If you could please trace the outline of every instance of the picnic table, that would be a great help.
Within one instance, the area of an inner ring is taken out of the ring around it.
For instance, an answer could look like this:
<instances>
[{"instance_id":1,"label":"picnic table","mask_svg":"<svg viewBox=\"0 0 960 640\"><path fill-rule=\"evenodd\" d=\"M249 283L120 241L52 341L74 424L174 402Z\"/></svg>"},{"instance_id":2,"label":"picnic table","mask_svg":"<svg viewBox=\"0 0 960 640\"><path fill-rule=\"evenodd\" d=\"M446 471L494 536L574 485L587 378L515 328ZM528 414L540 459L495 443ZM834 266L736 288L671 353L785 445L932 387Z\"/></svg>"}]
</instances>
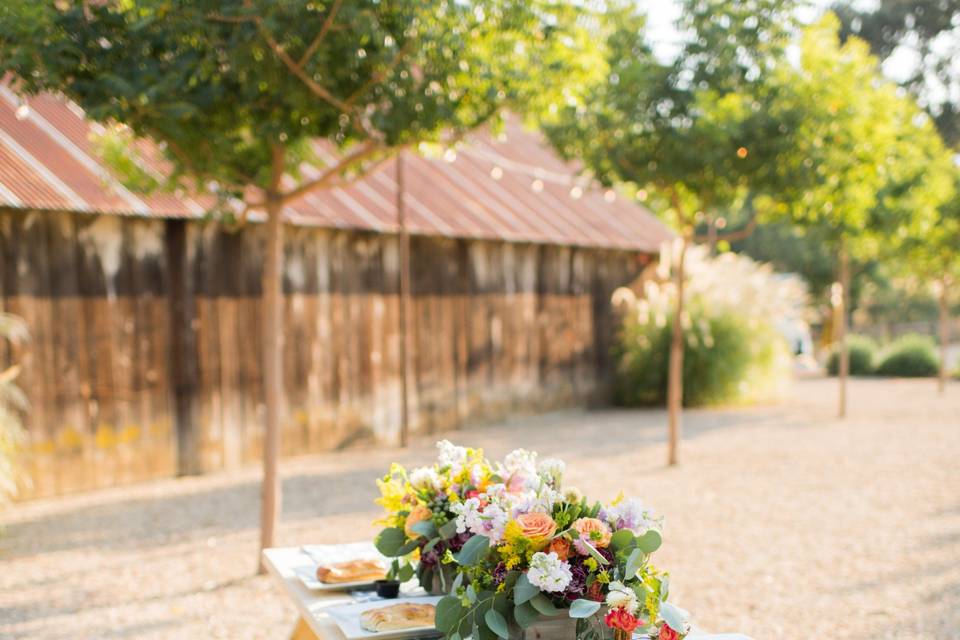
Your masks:
<instances>
[{"instance_id":1,"label":"picnic table","mask_svg":"<svg viewBox=\"0 0 960 640\"><path fill-rule=\"evenodd\" d=\"M290 640L345 640L345 636L325 610L332 605L353 602L355 598L350 592L334 591L314 591L306 587L297 575L296 568L303 566L310 561L301 547L269 548L263 551L264 563L270 572L279 582L297 607L299 617ZM738 634L711 635L695 628L687 638L705 640L751 640L745 636Z\"/></svg>"}]
</instances>

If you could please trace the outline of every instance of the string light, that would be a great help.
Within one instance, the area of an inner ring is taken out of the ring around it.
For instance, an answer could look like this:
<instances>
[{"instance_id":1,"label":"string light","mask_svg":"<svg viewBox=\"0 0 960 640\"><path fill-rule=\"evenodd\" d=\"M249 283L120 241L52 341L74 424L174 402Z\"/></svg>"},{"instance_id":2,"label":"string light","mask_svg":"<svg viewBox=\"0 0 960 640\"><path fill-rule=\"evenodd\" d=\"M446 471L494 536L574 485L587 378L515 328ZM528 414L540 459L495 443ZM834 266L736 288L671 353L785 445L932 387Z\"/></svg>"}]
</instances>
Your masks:
<instances>
[{"instance_id":1,"label":"string light","mask_svg":"<svg viewBox=\"0 0 960 640\"><path fill-rule=\"evenodd\" d=\"M25 102L20 104L17 108L15 112L16 119L21 121L26 119L30 114L30 106Z\"/></svg>"},{"instance_id":2,"label":"string light","mask_svg":"<svg viewBox=\"0 0 960 640\"><path fill-rule=\"evenodd\" d=\"M747 157L748 153L748 150L744 147L739 147L736 152L738 157L742 159Z\"/></svg>"},{"instance_id":3,"label":"string light","mask_svg":"<svg viewBox=\"0 0 960 640\"><path fill-rule=\"evenodd\" d=\"M491 177L495 180L500 180L503 176L503 169L498 166L494 166L490 172Z\"/></svg>"},{"instance_id":4,"label":"string light","mask_svg":"<svg viewBox=\"0 0 960 640\"><path fill-rule=\"evenodd\" d=\"M609 189L605 191L603 198L606 202L611 203L615 201L616 195L614 191Z\"/></svg>"},{"instance_id":5,"label":"string light","mask_svg":"<svg viewBox=\"0 0 960 640\"><path fill-rule=\"evenodd\" d=\"M449 148L445 150L445 151L443 156L444 160L450 163L454 162L457 157L457 152L453 149Z\"/></svg>"},{"instance_id":6,"label":"string light","mask_svg":"<svg viewBox=\"0 0 960 640\"><path fill-rule=\"evenodd\" d=\"M579 186L575 186L570 189L570 196L574 199L578 199L582 196L583 192L582 188Z\"/></svg>"},{"instance_id":7,"label":"string light","mask_svg":"<svg viewBox=\"0 0 960 640\"><path fill-rule=\"evenodd\" d=\"M544 182L540 179L536 179L531 183L531 187L533 191L538 193L543 191L544 187Z\"/></svg>"}]
</instances>

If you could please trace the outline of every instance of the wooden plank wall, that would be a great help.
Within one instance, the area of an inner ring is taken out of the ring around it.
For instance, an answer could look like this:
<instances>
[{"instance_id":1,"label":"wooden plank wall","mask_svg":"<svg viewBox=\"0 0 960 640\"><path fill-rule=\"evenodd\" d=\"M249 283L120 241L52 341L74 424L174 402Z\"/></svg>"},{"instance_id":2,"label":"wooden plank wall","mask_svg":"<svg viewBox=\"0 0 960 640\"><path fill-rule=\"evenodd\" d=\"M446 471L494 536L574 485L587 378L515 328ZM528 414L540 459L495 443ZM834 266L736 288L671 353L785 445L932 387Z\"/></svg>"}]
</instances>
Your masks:
<instances>
[{"instance_id":1,"label":"wooden plank wall","mask_svg":"<svg viewBox=\"0 0 960 640\"><path fill-rule=\"evenodd\" d=\"M0 211L0 297L3 309L24 316L33 334L30 344L0 353L25 365L21 382L31 401L28 497L62 493L190 472L230 468L259 459L261 451L260 296L261 234L257 226L229 232L217 224L74 214ZM609 294L638 275L645 257L631 252L471 240L416 237L411 239L413 353L409 399L413 434L435 434L516 414L603 401L610 372L609 341L614 329ZM395 236L288 226L285 255L284 456L342 448L364 441L393 444L399 433L398 249Z\"/></svg>"}]
</instances>

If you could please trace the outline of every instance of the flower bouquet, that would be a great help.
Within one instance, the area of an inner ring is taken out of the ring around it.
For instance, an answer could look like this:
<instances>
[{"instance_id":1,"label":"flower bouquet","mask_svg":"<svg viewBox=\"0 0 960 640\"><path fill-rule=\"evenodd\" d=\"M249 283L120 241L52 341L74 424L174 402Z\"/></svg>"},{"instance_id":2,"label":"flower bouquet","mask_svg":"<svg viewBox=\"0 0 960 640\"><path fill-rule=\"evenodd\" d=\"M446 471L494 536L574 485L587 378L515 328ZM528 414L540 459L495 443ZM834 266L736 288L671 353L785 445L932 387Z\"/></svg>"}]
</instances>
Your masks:
<instances>
[{"instance_id":1,"label":"flower bouquet","mask_svg":"<svg viewBox=\"0 0 960 640\"><path fill-rule=\"evenodd\" d=\"M457 529L458 506L487 490L491 483L499 481L481 449L461 448L445 440L438 443L438 459L433 465L414 469L409 472L399 464L392 465L389 473L377 483L382 496L376 502L386 510L386 516L378 522L385 526L374 542L381 553L395 559L390 572L400 580L408 580L415 572L422 587L432 594L449 593L457 570L451 554L459 552L473 534Z\"/></svg>"},{"instance_id":2,"label":"flower bouquet","mask_svg":"<svg viewBox=\"0 0 960 640\"><path fill-rule=\"evenodd\" d=\"M686 612L668 602L668 576L651 565L650 556L661 544L661 523L637 500L620 497L609 504L591 503L575 489L562 489L563 462L555 459L537 460L537 454L517 449L495 466L484 459L482 451L457 447L445 441L438 444L440 455L436 465L407 473L395 465L380 485L387 526L377 539L378 548L388 556L420 555L417 571L423 584L433 586L432 575L442 575L444 598L437 604L436 627L450 640L484 640L556 637L560 640L625 640L637 632L661 640L680 640L690 631Z\"/></svg>"}]
</instances>

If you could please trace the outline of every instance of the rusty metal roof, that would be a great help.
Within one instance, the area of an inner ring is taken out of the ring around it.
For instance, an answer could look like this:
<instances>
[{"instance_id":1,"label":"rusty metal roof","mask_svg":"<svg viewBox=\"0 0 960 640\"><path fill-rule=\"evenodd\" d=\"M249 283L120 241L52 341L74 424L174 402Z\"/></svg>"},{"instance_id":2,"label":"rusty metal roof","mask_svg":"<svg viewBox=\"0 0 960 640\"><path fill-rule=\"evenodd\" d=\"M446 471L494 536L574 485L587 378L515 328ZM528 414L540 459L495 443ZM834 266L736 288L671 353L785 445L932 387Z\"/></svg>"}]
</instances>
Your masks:
<instances>
[{"instance_id":1,"label":"rusty metal roof","mask_svg":"<svg viewBox=\"0 0 960 640\"><path fill-rule=\"evenodd\" d=\"M526 130L512 117L501 134L477 133L441 157L429 158L414 153L405 154L406 212L410 232L415 234L553 244L620 248L654 252L672 233L646 209L614 192L581 182L575 167L560 160L538 133ZM84 119L81 108L59 97L44 95L30 98L27 109L5 84L0 83L0 207L182 218L201 217L209 205L209 197L165 193L141 194L126 190L95 153L91 139L101 127ZM391 159L348 187L316 191L287 206L285 214L293 224L390 232L397 232L395 161ZM138 152L148 170L162 176L168 169L156 146L139 142ZM332 155L328 146L319 143L315 146L319 158Z\"/></svg>"}]
</instances>

